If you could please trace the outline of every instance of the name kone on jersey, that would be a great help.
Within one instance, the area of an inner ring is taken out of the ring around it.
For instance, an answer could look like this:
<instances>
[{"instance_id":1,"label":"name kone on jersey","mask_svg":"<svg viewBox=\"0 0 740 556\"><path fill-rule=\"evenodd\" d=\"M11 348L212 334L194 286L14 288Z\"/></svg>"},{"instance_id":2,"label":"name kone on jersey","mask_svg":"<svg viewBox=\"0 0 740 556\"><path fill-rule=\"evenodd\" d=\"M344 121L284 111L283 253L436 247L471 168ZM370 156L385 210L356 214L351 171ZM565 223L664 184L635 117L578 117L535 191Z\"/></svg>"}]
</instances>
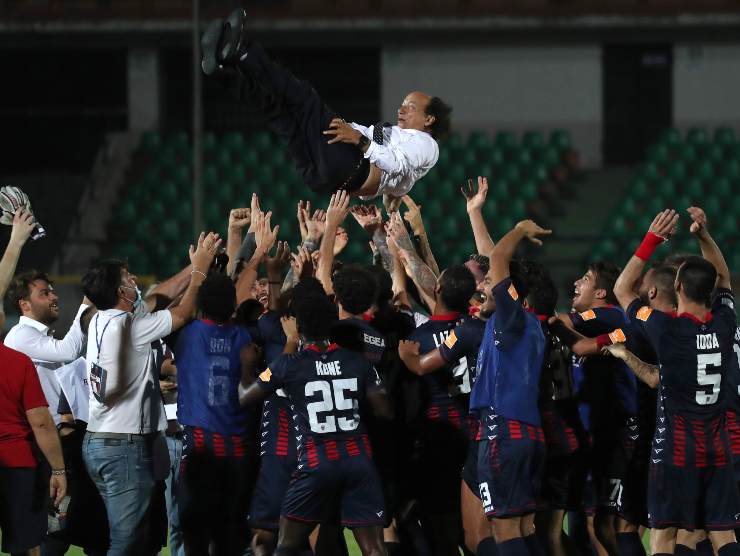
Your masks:
<instances>
[{"instance_id":1,"label":"name kone on jersey","mask_svg":"<svg viewBox=\"0 0 740 556\"><path fill-rule=\"evenodd\" d=\"M342 374L340 367L340 361L333 361L325 363L320 361L315 361L316 369L316 374L319 376L341 376Z\"/></svg>"}]
</instances>

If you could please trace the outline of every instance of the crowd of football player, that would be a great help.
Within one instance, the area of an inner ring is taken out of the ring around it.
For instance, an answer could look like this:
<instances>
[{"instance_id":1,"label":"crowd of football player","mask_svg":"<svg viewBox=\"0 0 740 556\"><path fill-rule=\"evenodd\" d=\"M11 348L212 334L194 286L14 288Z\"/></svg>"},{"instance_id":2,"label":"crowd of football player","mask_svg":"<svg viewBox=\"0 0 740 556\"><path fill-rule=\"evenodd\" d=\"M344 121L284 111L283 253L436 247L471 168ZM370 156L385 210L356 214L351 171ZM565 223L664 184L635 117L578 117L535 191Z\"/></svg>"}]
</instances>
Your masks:
<instances>
[{"instance_id":1,"label":"crowd of football player","mask_svg":"<svg viewBox=\"0 0 740 556\"><path fill-rule=\"evenodd\" d=\"M584 267L570 300L560 299L547 267L537 262L537 248L551 232L525 219L503 237L491 238L482 213L489 184L482 178L462 190L478 253L456 253L460 263L441 270L435 260L420 208L405 196L402 211L387 215L372 205L351 204L345 192L335 193L324 208L298 203L302 244L291 251L271 223L272 215L254 195L250 207L231 211L224 259L216 258L198 300L199 319L166 341L166 365L176 366L179 385L178 417L184 449L179 481L180 525L188 554L207 553L208 547L224 554L346 554L344 527L352 530L363 554L452 556L459 554L644 556L643 537L649 527L651 554L702 552L738 556L734 530L740 523L740 502L733 461L740 456L740 429L737 422L740 348L728 268L700 207L658 213L638 250L617 261L596 261ZM691 228L701 255L673 254L661 261L652 260L653 251L679 227ZM209 327L238 326L248 330L224 357L223 345L215 347ZM342 264L341 257L350 237L369 244L368 264ZM222 396L212 386L214 364L233 391ZM234 435L231 425L246 416L246 434ZM573 304L569 313L555 310Z\"/></svg>"}]
</instances>

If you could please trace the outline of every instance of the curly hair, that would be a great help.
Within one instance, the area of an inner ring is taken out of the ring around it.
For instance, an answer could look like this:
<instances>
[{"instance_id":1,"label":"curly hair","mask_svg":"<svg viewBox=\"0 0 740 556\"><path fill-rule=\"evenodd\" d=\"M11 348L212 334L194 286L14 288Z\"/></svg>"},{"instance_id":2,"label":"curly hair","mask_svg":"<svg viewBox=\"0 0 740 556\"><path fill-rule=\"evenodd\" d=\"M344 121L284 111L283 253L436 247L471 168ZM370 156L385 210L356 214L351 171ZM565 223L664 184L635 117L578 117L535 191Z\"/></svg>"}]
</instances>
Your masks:
<instances>
[{"instance_id":1,"label":"curly hair","mask_svg":"<svg viewBox=\"0 0 740 556\"><path fill-rule=\"evenodd\" d=\"M291 307L296 319L296 323L298 331L306 340L313 341L327 340L330 336L332 327L337 320L336 308L325 294L313 291L299 298L294 298Z\"/></svg>"},{"instance_id":2,"label":"curly hair","mask_svg":"<svg viewBox=\"0 0 740 556\"><path fill-rule=\"evenodd\" d=\"M353 315L358 315L368 311L376 300L378 291L378 283L373 272L363 265L355 264L349 264L344 266L333 275L333 286L337 302L341 305L344 310Z\"/></svg>"},{"instance_id":3,"label":"curly hair","mask_svg":"<svg viewBox=\"0 0 740 556\"><path fill-rule=\"evenodd\" d=\"M463 313L467 312L471 298L476 290L476 281L471 271L463 265L454 265L444 270L439 279L440 299L449 310Z\"/></svg>"},{"instance_id":4,"label":"curly hair","mask_svg":"<svg viewBox=\"0 0 740 556\"><path fill-rule=\"evenodd\" d=\"M105 310L114 307L118 302L117 290L121 284L121 274L123 270L128 268L127 263L121 260L115 259L107 259L98 262L88 270L82 278L82 287L84 295L96 306L98 310Z\"/></svg>"},{"instance_id":5,"label":"curly hair","mask_svg":"<svg viewBox=\"0 0 740 556\"><path fill-rule=\"evenodd\" d=\"M28 300L31 292L31 284L38 280L42 280L52 284L47 274L36 270L29 270L15 277L12 281L7 292L7 298L15 309L20 310L20 300Z\"/></svg>"},{"instance_id":6,"label":"curly hair","mask_svg":"<svg viewBox=\"0 0 740 556\"><path fill-rule=\"evenodd\" d=\"M216 272L211 272L203 282L197 292L196 303L198 309L202 315L215 321L220 324L227 322L232 316L236 308L236 291L234 283L231 278L224 274Z\"/></svg>"},{"instance_id":7,"label":"curly hair","mask_svg":"<svg viewBox=\"0 0 740 556\"><path fill-rule=\"evenodd\" d=\"M537 314L542 315L550 316L554 315L557 304L558 293L554 282L551 277L549 272L545 266L538 262L530 260L525 260L521 262L523 270L529 289L527 300L529 305Z\"/></svg>"},{"instance_id":8,"label":"curly hair","mask_svg":"<svg viewBox=\"0 0 740 556\"><path fill-rule=\"evenodd\" d=\"M452 111L452 107L444 102L441 98L434 96L430 100L425 110L425 114L434 116L435 120L430 127L431 134L435 139L444 137L450 132L451 124L450 115Z\"/></svg>"},{"instance_id":9,"label":"curly hair","mask_svg":"<svg viewBox=\"0 0 740 556\"><path fill-rule=\"evenodd\" d=\"M588 267L595 276L595 285L596 289L604 289L606 293L605 301L610 304L618 304L614 291L614 286L621 272L621 268L613 262L607 261L597 261L589 264Z\"/></svg>"}]
</instances>

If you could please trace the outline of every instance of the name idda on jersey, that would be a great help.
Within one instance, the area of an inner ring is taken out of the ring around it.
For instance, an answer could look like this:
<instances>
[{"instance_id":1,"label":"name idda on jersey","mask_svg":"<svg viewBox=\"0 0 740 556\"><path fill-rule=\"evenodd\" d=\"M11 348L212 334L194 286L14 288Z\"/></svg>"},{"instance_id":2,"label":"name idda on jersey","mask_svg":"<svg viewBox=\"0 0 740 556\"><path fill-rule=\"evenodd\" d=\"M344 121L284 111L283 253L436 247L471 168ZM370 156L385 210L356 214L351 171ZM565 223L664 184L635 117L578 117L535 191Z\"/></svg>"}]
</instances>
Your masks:
<instances>
[{"instance_id":1,"label":"name idda on jersey","mask_svg":"<svg viewBox=\"0 0 740 556\"><path fill-rule=\"evenodd\" d=\"M716 333L712 333L710 334L697 334L696 339L696 348L699 350L714 349L719 348L719 345Z\"/></svg>"}]
</instances>

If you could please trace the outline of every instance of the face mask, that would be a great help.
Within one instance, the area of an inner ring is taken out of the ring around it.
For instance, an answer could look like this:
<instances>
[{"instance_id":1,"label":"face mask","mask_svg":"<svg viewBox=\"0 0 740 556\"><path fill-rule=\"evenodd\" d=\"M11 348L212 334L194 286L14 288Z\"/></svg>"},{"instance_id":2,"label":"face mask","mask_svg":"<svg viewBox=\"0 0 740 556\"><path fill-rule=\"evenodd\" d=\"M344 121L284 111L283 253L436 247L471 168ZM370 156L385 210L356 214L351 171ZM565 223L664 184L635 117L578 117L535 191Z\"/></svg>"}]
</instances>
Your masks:
<instances>
[{"instance_id":1,"label":"face mask","mask_svg":"<svg viewBox=\"0 0 740 556\"><path fill-rule=\"evenodd\" d=\"M136 296L134 300L128 300L130 299L124 297L128 302L132 303L133 307L135 307L139 305L142 299L142 296L141 291L138 286L134 287L126 286L121 286L122 288L131 289L135 291Z\"/></svg>"}]
</instances>

